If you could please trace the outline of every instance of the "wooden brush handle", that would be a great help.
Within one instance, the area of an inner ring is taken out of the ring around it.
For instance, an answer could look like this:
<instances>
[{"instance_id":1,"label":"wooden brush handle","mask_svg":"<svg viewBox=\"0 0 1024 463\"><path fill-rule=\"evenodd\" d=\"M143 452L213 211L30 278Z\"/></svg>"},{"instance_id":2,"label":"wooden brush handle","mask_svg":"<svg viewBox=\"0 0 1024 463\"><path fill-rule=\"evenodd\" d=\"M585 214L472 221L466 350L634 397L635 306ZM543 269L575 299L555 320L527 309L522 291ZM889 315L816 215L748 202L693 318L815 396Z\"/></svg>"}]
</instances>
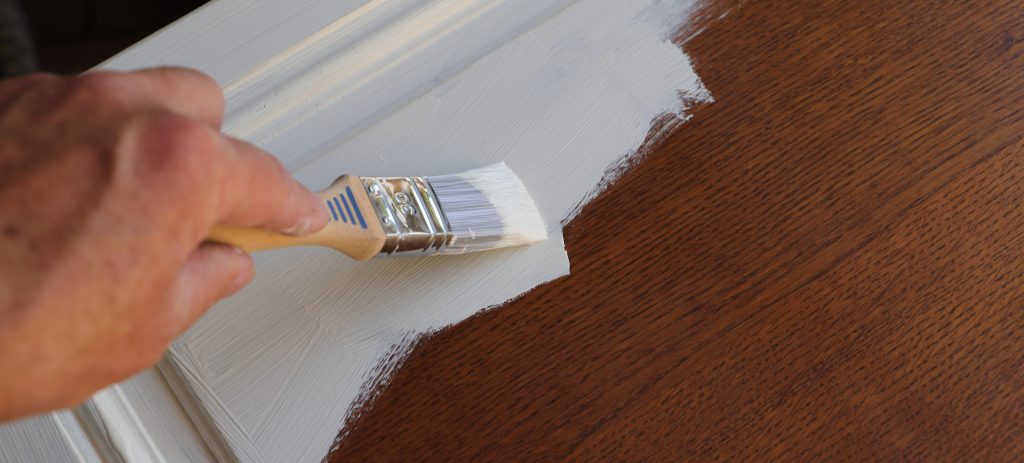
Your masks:
<instances>
[{"instance_id":1,"label":"wooden brush handle","mask_svg":"<svg viewBox=\"0 0 1024 463\"><path fill-rule=\"evenodd\" d=\"M217 225L210 234L207 240L236 246L248 252L295 246L311 245L332 247L357 260L368 259L378 254L382 248L385 241L385 233L360 179L355 176L346 175L339 178L328 188L317 194L326 202L331 219L324 228L316 233L305 236L293 236L261 229L247 228Z\"/></svg>"}]
</instances>

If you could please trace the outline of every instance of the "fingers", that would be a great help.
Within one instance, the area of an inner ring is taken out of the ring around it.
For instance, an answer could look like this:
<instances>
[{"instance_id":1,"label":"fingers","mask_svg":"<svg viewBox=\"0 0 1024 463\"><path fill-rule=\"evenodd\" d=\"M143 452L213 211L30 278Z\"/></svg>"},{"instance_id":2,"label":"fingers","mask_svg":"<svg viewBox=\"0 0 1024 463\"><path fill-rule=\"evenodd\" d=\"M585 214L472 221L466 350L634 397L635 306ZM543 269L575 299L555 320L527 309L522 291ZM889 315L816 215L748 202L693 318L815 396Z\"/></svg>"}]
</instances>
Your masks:
<instances>
[{"instance_id":1,"label":"fingers","mask_svg":"<svg viewBox=\"0 0 1024 463\"><path fill-rule=\"evenodd\" d=\"M318 198L295 181L275 158L250 144L225 136L227 150L213 157L221 167L217 181L218 197L222 199L215 215L219 224L262 228L294 234L306 234L320 229L327 223L328 215L325 207ZM202 121L215 128L219 128L223 117L223 93L215 81L198 72L181 68L155 68L127 74L138 81L132 88L137 95L160 95L160 101L173 113Z\"/></svg>"},{"instance_id":2,"label":"fingers","mask_svg":"<svg viewBox=\"0 0 1024 463\"><path fill-rule=\"evenodd\" d=\"M164 200L180 203L191 196L189 209L208 212L197 216L202 223L197 223L196 229L207 231L218 224L260 228L292 234L305 234L321 229L329 221L326 206L312 193L296 182L275 158L250 144L222 135L217 127L223 116L223 95L216 83L201 73L179 68L160 68L128 73L98 73L83 76L85 93L101 91L111 95L113 89L121 89L119 101L129 103L136 113L129 136L120 138L127 140L130 148L122 151L139 153L145 183L153 195L169 194Z\"/></svg>"},{"instance_id":3,"label":"fingers","mask_svg":"<svg viewBox=\"0 0 1024 463\"><path fill-rule=\"evenodd\" d=\"M0 85L0 104L5 105L9 104L11 100L20 95L28 88L39 85L44 85L60 81L60 77L56 75L43 73L34 73L27 75L6 79Z\"/></svg>"},{"instance_id":4,"label":"fingers","mask_svg":"<svg viewBox=\"0 0 1024 463\"><path fill-rule=\"evenodd\" d=\"M223 121L225 102L223 92L218 83L205 74L191 69L170 67L164 67L137 71L131 74L139 77L141 82L140 89L148 86L153 93L163 95L162 102L167 105L168 109L199 120L219 129Z\"/></svg>"},{"instance_id":5,"label":"fingers","mask_svg":"<svg viewBox=\"0 0 1024 463\"><path fill-rule=\"evenodd\" d=\"M219 195L223 200L217 215L220 224L247 227L256 227L298 235L312 233L323 227L328 222L328 213L324 204L317 196L295 181L275 158L252 145L226 136L230 148L223 158L222 178L218 181Z\"/></svg>"},{"instance_id":6,"label":"fingers","mask_svg":"<svg viewBox=\"0 0 1024 463\"><path fill-rule=\"evenodd\" d=\"M204 243L190 255L180 269L172 288L174 305L174 318L179 324L175 333L184 330L217 301L233 294L246 285L253 277L253 262L250 256L238 249L230 246L213 243Z\"/></svg>"},{"instance_id":7,"label":"fingers","mask_svg":"<svg viewBox=\"0 0 1024 463\"><path fill-rule=\"evenodd\" d=\"M215 128L220 128L224 114L224 98L222 90L213 79L200 72L186 68L162 67L124 73L104 71L89 72L74 79L84 88L85 93L96 95L103 94L127 103L134 109L148 109L163 110L196 120Z\"/></svg>"},{"instance_id":8,"label":"fingers","mask_svg":"<svg viewBox=\"0 0 1024 463\"><path fill-rule=\"evenodd\" d=\"M64 105L89 109L91 114L95 114L97 108L108 107L120 111L136 111L155 110L166 111L195 120L219 130L224 116L224 95L218 84L211 78L200 72L184 68L163 67L130 72L94 71L74 77L66 77L40 73L4 80L0 86L0 105L10 104L33 90L38 97L35 106L53 107Z\"/></svg>"}]
</instances>

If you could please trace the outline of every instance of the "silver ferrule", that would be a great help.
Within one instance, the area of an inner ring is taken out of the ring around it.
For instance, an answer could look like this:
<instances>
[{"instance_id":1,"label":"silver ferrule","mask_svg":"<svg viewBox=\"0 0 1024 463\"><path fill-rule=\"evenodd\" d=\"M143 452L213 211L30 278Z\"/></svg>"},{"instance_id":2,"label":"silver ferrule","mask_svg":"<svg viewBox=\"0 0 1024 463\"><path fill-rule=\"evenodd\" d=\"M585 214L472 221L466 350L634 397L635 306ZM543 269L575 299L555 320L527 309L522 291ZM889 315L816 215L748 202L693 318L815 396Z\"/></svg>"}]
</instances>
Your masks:
<instances>
[{"instance_id":1,"label":"silver ferrule","mask_svg":"<svg viewBox=\"0 0 1024 463\"><path fill-rule=\"evenodd\" d=\"M380 255L407 254L419 255L436 253L451 243L454 237L447 219L440 207L439 202L428 180L424 177L360 177L386 234L386 240Z\"/></svg>"}]
</instances>

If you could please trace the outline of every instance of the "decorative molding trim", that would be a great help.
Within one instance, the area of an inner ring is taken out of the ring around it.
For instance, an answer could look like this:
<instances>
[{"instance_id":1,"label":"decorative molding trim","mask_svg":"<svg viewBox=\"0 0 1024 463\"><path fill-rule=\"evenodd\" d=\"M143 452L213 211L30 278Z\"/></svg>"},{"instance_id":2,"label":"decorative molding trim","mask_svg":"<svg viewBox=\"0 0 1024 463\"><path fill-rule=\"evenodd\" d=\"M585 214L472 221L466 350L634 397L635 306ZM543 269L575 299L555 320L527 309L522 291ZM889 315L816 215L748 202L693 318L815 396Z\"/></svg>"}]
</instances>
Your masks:
<instances>
[{"instance_id":1,"label":"decorative molding trim","mask_svg":"<svg viewBox=\"0 0 1024 463\"><path fill-rule=\"evenodd\" d=\"M136 413L132 405L124 394L120 385L114 385L97 393L87 402L74 412L85 430L92 437L95 448L108 459L118 461L164 463L166 461Z\"/></svg>"},{"instance_id":2,"label":"decorative molding trim","mask_svg":"<svg viewBox=\"0 0 1024 463\"><path fill-rule=\"evenodd\" d=\"M116 453L112 452L100 442L96 442L93 437L84 427L77 412L69 410L62 410L57 412L47 413L8 423L0 423L0 461L5 462L38 461L65 461L83 463L117 462L122 461Z\"/></svg>"},{"instance_id":3,"label":"decorative molding trim","mask_svg":"<svg viewBox=\"0 0 1024 463\"><path fill-rule=\"evenodd\" d=\"M577 0L516 1L510 0L391 0L371 2L315 32L305 39L268 60L224 88L229 110L224 127L226 132L258 144L277 154L292 168L299 166L331 146L335 146L429 91L503 44L561 11ZM304 134L308 132L332 135L312 140Z\"/></svg>"},{"instance_id":4,"label":"decorative molding trim","mask_svg":"<svg viewBox=\"0 0 1024 463\"><path fill-rule=\"evenodd\" d=\"M157 369L165 380L171 391L176 397L209 450L213 459L219 462L236 462L240 460L225 441L221 432L217 430L208 410L202 406L186 379L187 374L176 360L171 355L167 355L157 364ZM246 454L256 454L251 448Z\"/></svg>"},{"instance_id":5,"label":"decorative molding trim","mask_svg":"<svg viewBox=\"0 0 1024 463\"><path fill-rule=\"evenodd\" d=\"M65 410L51 414L66 443L67 441L74 450L78 462L97 462L101 461L110 462L121 461L118 455L104 443L93 440L92 435L86 432L85 425L78 411Z\"/></svg>"}]
</instances>

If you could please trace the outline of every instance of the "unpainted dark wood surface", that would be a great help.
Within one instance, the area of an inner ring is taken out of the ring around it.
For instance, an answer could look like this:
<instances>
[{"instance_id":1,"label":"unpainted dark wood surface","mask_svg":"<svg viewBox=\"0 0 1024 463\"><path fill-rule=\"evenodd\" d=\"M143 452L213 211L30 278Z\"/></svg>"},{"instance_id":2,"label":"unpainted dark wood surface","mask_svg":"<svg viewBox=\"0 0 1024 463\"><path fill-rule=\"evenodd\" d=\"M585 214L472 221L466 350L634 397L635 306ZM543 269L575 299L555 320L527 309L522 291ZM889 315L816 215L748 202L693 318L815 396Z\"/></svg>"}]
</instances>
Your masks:
<instances>
[{"instance_id":1,"label":"unpainted dark wood surface","mask_svg":"<svg viewBox=\"0 0 1024 463\"><path fill-rule=\"evenodd\" d=\"M539 461L1018 461L1024 458L1024 36L1024 9L1018 1L849 0L710 2L703 20L680 35L706 28L683 45L717 102L696 110L693 120L648 146L650 154L564 229L573 275L542 286L502 308L484 313L423 341L380 394L350 421L330 460Z\"/></svg>"}]
</instances>

